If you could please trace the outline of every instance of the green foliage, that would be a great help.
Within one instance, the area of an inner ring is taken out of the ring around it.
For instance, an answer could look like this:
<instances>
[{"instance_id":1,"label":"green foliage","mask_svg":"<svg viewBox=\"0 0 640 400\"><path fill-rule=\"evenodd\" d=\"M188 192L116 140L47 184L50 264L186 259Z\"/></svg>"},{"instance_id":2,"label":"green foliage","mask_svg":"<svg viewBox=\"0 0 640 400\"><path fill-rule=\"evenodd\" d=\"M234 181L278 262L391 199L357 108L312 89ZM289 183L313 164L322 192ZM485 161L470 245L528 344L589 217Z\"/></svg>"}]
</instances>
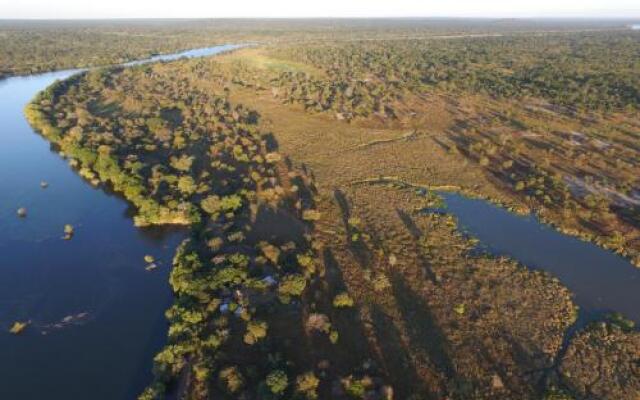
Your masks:
<instances>
[{"instance_id":1,"label":"green foliage","mask_svg":"<svg viewBox=\"0 0 640 400\"><path fill-rule=\"evenodd\" d=\"M296 392L303 396L305 398L311 400L317 399L318 397L317 389L319 385L319 380L312 371L307 373L300 375L296 378Z\"/></svg>"},{"instance_id":2,"label":"green foliage","mask_svg":"<svg viewBox=\"0 0 640 400\"><path fill-rule=\"evenodd\" d=\"M284 393L288 386L288 378L285 372L281 370L275 370L268 375L266 379L266 383L270 390L273 394L280 395Z\"/></svg>"},{"instance_id":3,"label":"green foliage","mask_svg":"<svg viewBox=\"0 0 640 400\"><path fill-rule=\"evenodd\" d=\"M307 254L298 254L297 257L298 264L302 267L305 272L305 276L309 277L310 276L316 272L315 260L314 259L313 255Z\"/></svg>"},{"instance_id":4,"label":"green foliage","mask_svg":"<svg viewBox=\"0 0 640 400\"><path fill-rule=\"evenodd\" d=\"M201 206L205 211L213 216L215 216L221 213L233 212L237 210L242 207L242 198L238 195L233 195L220 197L216 195L209 196L201 201Z\"/></svg>"},{"instance_id":5,"label":"green foliage","mask_svg":"<svg viewBox=\"0 0 640 400\"><path fill-rule=\"evenodd\" d=\"M321 215L319 211L315 210L305 210L302 216L304 220L309 221L318 221L321 217Z\"/></svg>"},{"instance_id":6,"label":"green foliage","mask_svg":"<svg viewBox=\"0 0 640 400\"><path fill-rule=\"evenodd\" d=\"M280 298L284 303L288 303L292 297L296 297L301 295L304 291L306 287L307 283L306 279L303 275L297 274L291 274L284 277L280 283L278 287L278 291Z\"/></svg>"},{"instance_id":7,"label":"green foliage","mask_svg":"<svg viewBox=\"0 0 640 400\"><path fill-rule=\"evenodd\" d=\"M188 172L191 168L193 163L194 157L186 155L182 155L178 157L170 157L170 165L177 170L183 172Z\"/></svg>"},{"instance_id":8,"label":"green foliage","mask_svg":"<svg viewBox=\"0 0 640 400\"><path fill-rule=\"evenodd\" d=\"M334 330L331 330L329 334L329 339L332 344L336 344L337 343L339 339L339 335L338 331Z\"/></svg>"},{"instance_id":9,"label":"green foliage","mask_svg":"<svg viewBox=\"0 0 640 400\"><path fill-rule=\"evenodd\" d=\"M349 380L345 385L345 390L349 397L356 399L363 399L365 394L366 389L360 380Z\"/></svg>"},{"instance_id":10,"label":"green foliage","mask_svg":"<svg viewBox=\"0 0 640 400\"><path fill-rule=\"evenodd\" d=\"M219 379L223 384L228 393L233 394L237 393L241 390L244 385L244 379L238 368L234 366L235 367L228 367L221 370L219 374Z\"/></svg>"},{"instance_id":11,"label":"green foliage","mask_svg":"<svg viewBox=\"0 0 640 400\"><path fill-rule=\"evenodd\" d=\"M186 196L190 196L190 195L194 194L197 188L196 184L193 178L189 176L183 176L178 179L178 181L177 186L181 193L182 193Z\"/></svg>"},{"instance_id":12,"label":"green foliage","mask_svg":"<svg viewBox=\"0 0 640 400\"><path fill-rule=\"evenodd\" d=\"M267 335L267 322L251 321L247 325L247 329L243 339L246 344L252 345L256 343Z\"/></svg>"},{"instance_id":13,"label":"green foliage","mask_svg":"<svg viewBox=\"0 0 640 400\"><path fill-rule=\"evenodd\" d=\"M544 400L575 400L575 398L561 390L556 389L552 389L548 391L547 392L544 397Z\"/></svg>"},{"instance_id":14,"label":"green foliage","mask_svg":"<svg viewBox=\"0 0 640 400\"><path fill-rule=\"evenodd\" d=\"M342 292L335 296L333 300L333 306L337 308L348 308L353 306L354 302L347 292Z\"/></svg>"},{"instance_id":15,"label":"green foliage","mask_svg":"<svg viewBox=\"0 0 640 400\"><path fill-rule=\"evenodd\" d=\"M463 304L461 303L454 306L454 310L456 314L460 315L464 315L466 311L466 309L465 304Z\"/></svg>"}]
</instances>

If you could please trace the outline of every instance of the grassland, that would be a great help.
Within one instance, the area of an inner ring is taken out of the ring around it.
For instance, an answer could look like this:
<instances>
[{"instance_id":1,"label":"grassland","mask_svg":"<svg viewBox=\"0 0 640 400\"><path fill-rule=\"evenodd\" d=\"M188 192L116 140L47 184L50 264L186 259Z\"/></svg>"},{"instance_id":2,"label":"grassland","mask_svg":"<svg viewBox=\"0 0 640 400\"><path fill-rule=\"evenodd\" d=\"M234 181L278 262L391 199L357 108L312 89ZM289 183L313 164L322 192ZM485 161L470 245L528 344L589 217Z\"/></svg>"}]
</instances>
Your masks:
<instances>
[{"instance_id":1,"label":"grassland","mask_svg":"<svg viewBox=\"0 0 640 400\"><path fill-rule=\"evenodd\" d=\"M610 318L569 337L577 312L570 292L555 278L506 258L479 254L451 215L420 212L439 203L439 197L421 187L447 188L488 198L519 211L534 210L566 231L590 237L631 257L639 255L637 209L619 199L633 199L638 169L637 100L626 91L584 95L576 108L534 85L527 94L484 91L459 76L442 78L450 61L445 57L427 68L419 61L441 47L454 56L476 39L465 38L398 43L387 41L318 41L299 46L292 40L212 58L92 72L58 85L34 100L28 110L31 122L60 147L75 167L96 184L112 184L138 207L140 223L168 223L166 216L181 212L194 233L177 252L170 281L177 299L166 315L171 323L168 345L155 359L155 380L141 398L235 399L239 398L374 399L637 399L640 392L638 377L638 333L622 318ZM479 38L474 53L489 53L519 40L528 45L509 58L532 61L538 40L542 51L591 43L589 53L598 55L607 41L637 52L637 43L621 33L609 32L597 36L555 35L547 39ZM623 68L608 79L633 85L637 77ZM496 68L479 57L469 68L481 74ZM513 74L505 68L483 83L490 86ZM575 179L585 181L598 192L571 190ZM437 80L422 81L417 72L437 70ZM583 69L601 69L602 54Z\"/></svg>"}]
</instances>

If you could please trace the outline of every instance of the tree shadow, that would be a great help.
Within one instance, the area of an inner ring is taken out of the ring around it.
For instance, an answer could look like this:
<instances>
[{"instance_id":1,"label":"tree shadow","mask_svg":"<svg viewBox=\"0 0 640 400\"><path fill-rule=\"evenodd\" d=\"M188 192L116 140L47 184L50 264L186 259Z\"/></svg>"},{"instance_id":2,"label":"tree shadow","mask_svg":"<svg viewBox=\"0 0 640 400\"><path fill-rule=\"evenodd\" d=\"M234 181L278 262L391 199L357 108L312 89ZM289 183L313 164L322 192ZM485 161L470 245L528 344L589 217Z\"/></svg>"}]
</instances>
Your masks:
<instances>
[{"instance_id":1,"label":"tree shadow","mask_svg":"<svg viewBox=\"0 0 640 400\"><path fill-rule=\"evenodd\" d=\"M378 355L378 361L382 369L385 373L392 381L397 398L405 399L419 391L422 394L428 390L417 374L412 365L412 361L407 349L402 346L402 340L400 332L395 326L392 319L383 312L379 306L373 305L371 308L371 317L373 322L375 339L375 343L371 343L372 353Z\"/></svg>"},{"instance_id":2,"label":"tree shadow","mask_svg":"<svg viewBox=\"0 0 640 400\"><path fill-rule=\"evenodd\" d=\"M348 247L362 268L369 268L371 264L371 252L363 240L352 240L353 235L357 233L349 223L349 219L351 218L351 212L348 200L345 195L339 188L334 191L334 197L340 209L342 218L346 233L346 242Z\"/></svg>"},{"instance_id":3,"label":"tree shadow","mask_svg":"<svg viewBox=\"0 0 640 400\"><path fill-rule=\"evenodd\" d=\"M411 348L421 352L427 356L429 360L438 371L449 380L456 378L455 369L449 355L450 351L448 341L431 312L429 306L420 296L416 295L399 274L394 274L392 278L392 289L403 319L406 324L411 344Z\"/></svg>"},{"instance_id":4,"label":"tree shadow","mask_svg":"<svg viewBox=\"0 0 640 400\"><path fill-rule=\"evenodd\" d=\"M298 195L304 209L313 209L316 205L314 197L317 192L312 184L307 184L304 179L300 176L296 176L291 179L291 184L298 186Z\"/></svg>"},{"instance_id":5,"label":"tree shadow","mask_svg":"<svg viewBox=\"0 0 640 400\"><path fill-rule=\"evenodd\" d=\"M433 283L437 283L436 277L431 265L427 259L419 249L420 247L418 241L423 235L423 233L419 227L415 223L409 214L404 211L400 209L396 209L398 216L413 238L416 249L416 253L421 269L426 277Z\"/></svg>"},{"instance_id":6,"label":"tree shadow","mask_svg":"<svg viewBox=\"0 0 640 400\"><path fill-rule=\"evenodd\" d=\"M350 207L347 199L344 193L340 189L336 189L334 192L334 198L340 209L342 218L343 224L348 225L348 220L350 217Z\"/></svg>"},{"instance_id":7,"label":"tree shadow","mask_svg":"<svg viewBox=\"0 0 640 400\"><path fill-rule=\"evenodd\" d=\"M273 133L269 132L270 133L266 133L262 136L265 141L266 150L269 152L273 152L278 151L279 147L279 146L278 142Z\"/></svg>"},{"instance_id":8,"label":"tree shadow","mask_svg":"<svg viewBox=\"0 0 640 400\"><path fill-rule=\"evenodd\" d=\"M369 353L363 322L358 311L357 307L344 309L337 309L332 306L332 300L336 294L347 291L342 270L331 249L325 247L323 254L326 287L323 294L326 308L330 310L331 319L337 328L340 335L339 344L341 356L346 357L353 362L357 360L361 361L363 357ZM342 353L354 353L349 355Z\"/></svg>"}]
</instances>

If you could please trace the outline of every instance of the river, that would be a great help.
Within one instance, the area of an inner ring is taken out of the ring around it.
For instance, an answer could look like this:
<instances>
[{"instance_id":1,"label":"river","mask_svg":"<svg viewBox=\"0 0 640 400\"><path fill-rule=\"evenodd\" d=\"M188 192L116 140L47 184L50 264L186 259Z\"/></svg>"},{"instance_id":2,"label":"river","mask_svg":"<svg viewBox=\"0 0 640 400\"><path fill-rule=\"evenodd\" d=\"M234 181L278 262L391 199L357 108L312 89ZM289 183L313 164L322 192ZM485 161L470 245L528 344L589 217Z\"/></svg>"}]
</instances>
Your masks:
<instances>
[{"instance_id":1,"label":"river","mask_svg":"<svg viewBox=\"0 0 640 400\"><path fill-rule=\"evenodd\" d=\"M68 70L35 75L12 77L0 81L0 251L0 399L73 399L111 400L135 398L151 379L152 357L164 343L168 326L163 315L172 300L168 277L175 248L186 235L185 229L138 229L133 226L130 209L123 199L104 190L94 188L81 179L51 147L48 142L30 128L23 115L24 106L39 92L58 79L65 79L80 70ZM239 47L233 44L153 57L129 64L213 55ZM8 330L15 321L30 321L28 328L20 335L9 334ZM158 269L146 272L143 258L147 253L157 259ZM72 224L75 229L73 240L62 240L64 224ZM16 211L21 207L27 208L27 218L18 218ZM41 181L47 182L49 187L41 188Z\"/></svg>"},{"instance_id":2,"label":"river","mask_svg":"<svg viewBox=\"0 0 640 400\"><path fill-rule=\"evenodd\" d=\"M447 207L445 211L457 217L462 229L480 242L479 249L495 255L506 255L532 268L548 271L570 290L574 295L574 301L580 308L578 327L597 319L608 313L617 312L640 324L640 268L636 268L626 259L591 243L560 233L551 227L540 222L534 215L520 216L480 199L471 199L459 194L451 193L440 193L444 199Z\"/></svg>"}]
</instances>

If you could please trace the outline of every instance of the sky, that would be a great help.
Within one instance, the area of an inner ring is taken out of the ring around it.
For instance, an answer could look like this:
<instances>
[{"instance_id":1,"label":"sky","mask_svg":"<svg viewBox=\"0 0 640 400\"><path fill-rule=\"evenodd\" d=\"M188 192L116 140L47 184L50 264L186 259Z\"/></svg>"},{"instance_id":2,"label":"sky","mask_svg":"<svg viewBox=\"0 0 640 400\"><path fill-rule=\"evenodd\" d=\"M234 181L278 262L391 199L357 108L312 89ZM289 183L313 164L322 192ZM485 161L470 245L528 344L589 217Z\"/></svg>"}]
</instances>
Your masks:
<instances>
[{"instance_id":1,"label":"sky","mask_svg":"<svg viewBox=\"0 0 640 400\"><path fill-rule=\"evenodd\" d=\"M0 19L67 19L90 18L213 18L236 17L446 17L557 17L640 18L640 0L534 0L523 1L515 0L311 0L126 0L0 0Z\"/></svg>"}]
</instances>

